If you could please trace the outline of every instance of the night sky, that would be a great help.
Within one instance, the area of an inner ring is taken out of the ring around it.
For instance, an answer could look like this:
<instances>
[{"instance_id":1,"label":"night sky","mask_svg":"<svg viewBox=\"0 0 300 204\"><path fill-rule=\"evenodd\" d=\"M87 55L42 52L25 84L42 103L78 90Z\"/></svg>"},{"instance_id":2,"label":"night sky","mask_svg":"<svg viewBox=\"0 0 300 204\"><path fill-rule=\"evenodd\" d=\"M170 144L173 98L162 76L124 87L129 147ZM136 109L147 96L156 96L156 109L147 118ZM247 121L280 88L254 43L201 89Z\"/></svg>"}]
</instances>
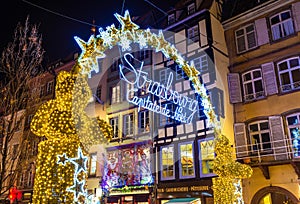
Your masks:
<instances>
[{"instance_id":1,"label":"night sky","mask_svg":"<svg viewBox=\"0 0 300 204\"><path fill-rule=\"evenodd\" d=\"M114 23L118 27L118 22L114 16L116 12L123 15L122 10L123 4L124 2L124 12L127 8L132 16L139 16L149 10L153 9L159 12L160 9L166 12L178 1L174 0L149 0L153 5L144 0L72 0L53 1L39 0L14 0L10 1L5 1L5 5L2 2L0 16L1 14L1 31L0 50L1 52L8 42L12 41L13 32L18 22L24 24L27 14L30 18L30 23L40 24L39 30L43 37L43 46L46 52L45 55L45 61L49 63L59 59L64 58L76 51L80 50L73 37L77 36L87 41L91 33L91 25L94 19L96 25L103 28ZM68 17L85 22L85 23L78 22L74 20L68 19ZM67 17L63 17L53 13L58 13ZM39 8L37 6L45 8Z\"/></svg>"}]
</instances>

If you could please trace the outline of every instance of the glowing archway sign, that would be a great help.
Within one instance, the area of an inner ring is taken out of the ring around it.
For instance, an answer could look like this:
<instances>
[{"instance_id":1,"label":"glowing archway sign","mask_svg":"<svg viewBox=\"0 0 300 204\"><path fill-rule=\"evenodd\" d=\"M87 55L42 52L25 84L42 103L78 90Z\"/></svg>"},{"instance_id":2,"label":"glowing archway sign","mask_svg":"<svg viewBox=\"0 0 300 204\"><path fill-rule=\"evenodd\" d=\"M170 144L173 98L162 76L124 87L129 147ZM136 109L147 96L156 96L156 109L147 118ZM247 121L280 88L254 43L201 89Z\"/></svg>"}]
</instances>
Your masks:
<instances>
[{"instance_id":1,"label":"glowing archway sign","mask_svg":"<svg viewBox=\"0 0 300 204\"><path fill-rule=\"evenodd\" d=\"M123 51L131 51L131 43L138 43L141 49L148 47L155 48L156 52L161 52L168 58L174 60L182 69L192 83L195 91L201 98L203 109L204 107L204 112L208 119L209 123L213 126L215 134L215 149L216 157L214 163L214 171L219 177L213 179L214 201L216 203L228 204L237 203L243 203L242 194L240 193L236 193L236 185L240 186L240 179L250 177L252 173L252 170L249 166L235 162L235 160L232 156L231 146L228 138L221 134L221 126L213 109L213 107L204 85L200 81L198 77L199 73L196 69L193 64L188 64L178 52L176 48L164 39L163 32L159 31L158 35L150 32L150 30L141 30L138 25L137 25L132 22L128 11L125 11L124 17L116 13L115 16L122 25L121 29L117 29L114 25L109 26L105 29L99 29L100 34L95 37L92 35L87 42L86 42L76 36L75 39L83 51L78 59L78 61L82 74L89 74L93 70L97 72L99 71L97 67L97 59L105 57L104 51L117 45L121 47ZM137 102L139 104L143 102Z\"/></svg>"},{"instance_id":2,"label":"glowing archway sign","mask_svg":"<svg viewBox=\"0 0 300 204\"><path fill-rule=\"evenodd\" d=\"M127 92L126 97L127 101L137 106L138 106L138 111L140 111L140 107L145 108L154 112L176 120L184 123L188 123L192 122L193 117L197 110L198 105L198 101L190 98L179 93L171 88L173 80L173 74L171 71L166 84L162 84L158 82L148 79L147 72L142 71L143 65L143 61L140 67L141 68L137 69L131 64L130 59L134 59L133 55L129 53L125 53L124 56L125 61L127 64L127 68L123 64L119 65L120 77L123 80L127 83L132 85L138 88L133 88ZM135 94L131 99L130 95L135 93L140 89L144 88L146 83L148 84L146 92L151 94L156 97L167 101L177 105L176 110L172 111L166 104L163 105L155 100L153 102L149 94L147 97L140 98ZM124 70L128 70L134 75L133 79L128 79L125 75Z\"/></svg>"}]
</instances>

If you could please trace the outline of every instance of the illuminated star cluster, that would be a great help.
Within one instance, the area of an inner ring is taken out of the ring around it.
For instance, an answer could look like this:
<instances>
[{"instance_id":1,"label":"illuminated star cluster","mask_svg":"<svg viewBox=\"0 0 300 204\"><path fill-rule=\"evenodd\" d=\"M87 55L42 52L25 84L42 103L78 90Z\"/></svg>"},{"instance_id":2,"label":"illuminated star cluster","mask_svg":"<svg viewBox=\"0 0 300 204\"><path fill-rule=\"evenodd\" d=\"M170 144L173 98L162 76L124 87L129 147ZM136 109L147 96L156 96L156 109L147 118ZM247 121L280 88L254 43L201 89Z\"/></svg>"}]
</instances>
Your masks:
<instances>
[{"instance_id":1,"label":"illuminated star cluster","mask_svg":"<svg viewBox=\"0 0 300 204\"><path fill-rule=\"evenodd\" d=\"M77 156L76 158L68 158L67 161L72 163L75 167L73 182L73 185L67 188L67 191L73 193L74 195L74 201L78 201L80 195L84 197L85 198L87 197L87 193L85 189L84 188L85 184L85 180L84 179L80 179L80 175L81 171L85 176L87 173L87 165L88 157L84 156L81 148L79 146ZM56 162L61 163L61 159L65 154L65 153L61 156L62 155L58 155L59 160ZM66 160L63 164L64 165L66 164Z\"/></svg>"}]
</instances>

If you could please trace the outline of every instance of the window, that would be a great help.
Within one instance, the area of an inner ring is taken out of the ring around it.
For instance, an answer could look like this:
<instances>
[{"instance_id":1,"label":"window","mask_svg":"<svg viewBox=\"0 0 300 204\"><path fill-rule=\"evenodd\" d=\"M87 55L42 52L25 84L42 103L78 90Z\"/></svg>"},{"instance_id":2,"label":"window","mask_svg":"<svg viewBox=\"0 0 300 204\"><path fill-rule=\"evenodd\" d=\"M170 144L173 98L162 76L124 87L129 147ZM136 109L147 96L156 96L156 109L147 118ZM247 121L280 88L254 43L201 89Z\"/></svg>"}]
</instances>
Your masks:
<instances>
[{"instance_id":1,"label":"window","mask_svg":"<svg viewBox=\"0 0 300 204\"><path fill-rule=\"evenodd\" d=\"M45 93L45 85L44 85L40 87L40 97L43 97Z\"/></svg>"},{"instance_id":2,"label":"window","mask_svg":"<svg viewBox=\"0 0 300 204\"><path fill-rule=\"evenodd\" d=\"M97 60L98 68L98 72L96 73L101 73L102 71L102 69L103 59L99 58Z\"/></svg>"},{"instance_id":3,"label":"window","mask_svg":"<svg viewBox=\"0 0 300 204\"><path fill-rule=\"evenodd\" d=\"M192 27L187 30L187 34L188 34L187 36L190 41L191 39L193 43L194 42L199 41L199 30L198 25L196 25Z\"/></svg>"},{"instance_id":4,"label":"window","mask_svg":"<svg viewBox=\"0 0 300 204\"><path fill-rule=\"evenodd\" d=\"M257 46L257 42L256 37L255 28L254 24L250 24L236 31L235 33L237 48L237 52L240 53L254 48Z\"/></svg>"},{"instance_id":5,"label":"window","mask_svg":"<svg viewBox=\"0 0 300 204\"><path fill-rule=\"evenodd\" d=\"M121 60L120 57L115 57L113 60L113 64L111 69L111 73L112 72L119 70L119 64L121 64Z\"/></svg>"},{"instance_id":6,"label":"window","mask_svg":"<svg viewBox=\"0 0 300 204\"><path fill-rule=\"evenodd\" d=\"M167 68L165 68L159 71L160 83L166 85L168 79L171 71L171 69Z\"/></svg>"},{"instance_id":7,"label":"window","mask_svg":"<svg viewBox=\"0 0 300 204\"><path fill-rule=\"evenodd\" d=\"M46 92L47 94L51 94L53 90L54 82L52 81L47 83L47 88Z\"/></svg>"},{"instance_id":8,"label":"window","mask_svg":"<svg viewBox=\"0 0 300 204\"><path fill-rule=\"evenodd\" d=\"M27 120L27 125L31 125L30 124L34 115L33 114L29 114L31 115L28 115Z\"/></svg>"},{"instance_id":9,"label":"window","mask_svg":"<svg viewBox=\"0 0 300 204\"><path fill-rule=\"evenodd\" d=\"M166 40L167 41L171 44L173 44L171 45L175 44L175 39L174 35L172 35L170 36L165 38Z\"/></svg>"},{"instance_id":10,"label":"window","mask_svg":"<svg viewBox=\"0 0 300 204\"><path fill-rule=\"evenodd\" d=\"M260 121L249 124L248 129L249 127L250 138L252 146L252 150L255 151L262 151L269 150L271 149L270 136L269 124L267 120L265 121Z\"/></svg>"},{"instance_id":11,"label":"window","mask_svg":"<svg viewBox=\"0 0 300 204\"><path fill-rule=\"evenodd\" d=\"M175 68L176 70L176 79L179 80L186 77L186 75L184 71L181 66L180 66L176 64Z\"/></svg>"},{"instance_id":12,"label":"window","mask_svg":"<svg viewBox=\"0 0 300 204\"><path fill-rule=\"evenodd\" d=\"M194 13L195 13L195 3L191 3L193 4L188 5L188 15L190 15Z\"/></svg>"},{"instance_id":13,"label":"window","mask_svg":"<svg viewBox=\"0 0 300 204\"><path fill-rule=\"evenodd\" d=\"M126 83L126 98L130 99L134 97L135 92L134 91L134 84Z\"/></svg>"},{"instance_id":14,"label":"window","mask_svg":"<svg viewBox=\"0 0 300 204\"><path fill-rule=\"evenodd\" d=\"M168 16L168 25L170 25L174 23L175 23L175 14L171 14L169 15Z\"/></svg>"},{"instance_id":15,"label":"window","mask_svg":"<svg viewBox=\"0 0 300 204\"><path fill-rule=\"evenodd\" d=\"M19 144L14 144L12 148L12 159L16 159L18 155L19 148Z\"/></svg>"},{"instance_id":16,"label":"window","mask_svg":"<svg viewBox=\"0 0 300 204\"><path fill-rule=\"evenodd\" d=\"M28 172L28 182L27 183L28 187L31 187L33 183L33 174L31 170L29 171Z\"/></svg>"},{"instance_id":17,"label":"window","mask_svg":"<svg viewBox=\"0 0 300 204\"><path fill-rule=\"evenodd\" d=\"M264 93L263 82L261 71L260 69L254 69L256 70L252 70L243 74L242 77L244 92L244 99L245 101L249 101L260 98L264 97Z\"/></svg>"},{"instance_id":18,"label":"window","mask_svg":"<svg viewBox=\"0 0 300 204\"><path fill-rule=\"evenodd\" d=\"M174 146L172 145L164 147L161 148L161 180L173 179L175 178L174 165Z\"/></svg>"},{"instance_id":19,"label":"window","mask_svg":"<svg viewBox=\"0 0 300 204\"><path fill-rule=\"evenodd\" d=\"M21 174L19 184L21 187L24 187L25 183L25 178L24 180L25 176L25 172L21 172Z\"/></svg>"},{"instance_id":20,"label":"window","mask_svg":"<svg viewBox=\"0 0 300 204\"><path fill-rule=\"evenodd\" d=\"M36 156L38 152L38 142L36 141L32 141L32 147L31 152L32 150L32 155Z\"/></svg>"},{"instance_id":21,"label":"window","mask_svg":"<svg viewBox=\"0 0 300 204\"><path fill-rule=\"evenodd\" d=\"M173 123L173 122L172 118L161 114L159 114L159 118L160 126L163 126L168 125ZM175 114L173 113L174 109L173 107L174 107L172 103L164 103L166 104L162 104L163 109L166 106L167 109L170 110L170 115L171 115Z\"/></svg>"},{"instance_id":22,"label":"window","mask_svg":"<svg viewBox=\"0 0 300 204\"><path fill-rule=\"evenodd\" d=\"M22 124L20 120L18 120L17 122L16 120L15 127L16 125L15 130L16 132L21 131L22 127Z\"/></svg>"},{"instance_id":23,"label":"window","mask_svg":"<svg viewBox=\"0 0 300 204\"><path fill-rule=\"evenodd\" d=\"M294 29L290 11L285 11L271 17L270 20L272 34L273 40L277 40L286 36L290 35L294 33Z\"/></svg>"},{"instance_id":24,"label":"window","mask_svg":"<svg viewBox=\"0 0 300 204\"><path fill-rule=\"evenodd\" d=\"M143 96L147 94L148 94L148 92L149 82L140 82L144 84L143 85L138 91L138 95L140 96Z\"/></svg>"},{"instance_id":25,"label":"window","mask_svg":"<svg viewBox=\"0 0 300 204\"><path fill-rule=\"evenodd\" d=\"M111 104L117 103L120 102L120 86L114 86L116 87L111 87Z\"/></svg>"},{"instance_id":26,"label":"window","mask_svg":"<svg viewBox=\"0 0 300 204\"><path fill-rule=\"evenodd\" d=\"M96 175L97 163L97 155L98 154L94 153L90 155L90 162L89 175Z\"/></svg>"},{"instance_id":27,"label":"window","mask_svg":"<svg viewBox=\"0 0 300 204\"><path fill-rule=\"evenodd\" d=\"M96 94L97 98L101 101L101 96L102 92L101 94L102 90L102 87L100 86L98 86L96 90Z\"/></svg>"},{"instance_id":28,"label":"window","mask_svg":"<svg viewBox=\"0 0 300 204\"><path fill-rule=\"evenodd\" d=\"M291 139L292 146L293 150L293 154L295 157L299 157L300 155L300 120L300 113L295 113L297 114L293 114L286 117L287 125L290 139Z\"/></svg>"},{"instance_id":29,"label":"window","mask_svg":"<svg viewBox=\"0 0 300 204\"><path fill-rule=\"evenodd\" d=\"M125 136L132 136L134 132L134 128L133 123L134 125L134 119L133 114L127 114L129 115L125 115L124 118L124 132Z\"/></svg>"},{"instance_id":30,"label":"window","mask_svg":"<svg viewBox=\"0 0 300 204\"><path fill-rule=\"evenodd\" d=\"M33 170L34 166L33 168L33 163L30 163L30 166L28 171L26 172L28 173L27 180L27 186L30 187L33 185Z\"/></svg>"},{"instance_id":31,"label":"window","mask_svg":"<svg viewBox=\"0 0 300 204\"><path fill-rule=\"evenodd\" d=\"M200 153L200 172L201 176L210 176L213 174L213 170L214 152L214 141L212 140L201 140L203 141L199 141Z\"/></svg>"},{"instance_id":32,"label":"window","mask_svg":"<svg viewBox=\"0 0 300 204\"><path fill-rule=\"evenodd\" d=\"M187 178L194 177L195 173L194 171L194 167L193 148L193 144L192 142L190 143L185 143L179 144L179 156L180 162L180 178Z\"/></svg>"},{"instance_id":33,"label":"window","mask_svg":"<svg viewBox=\"0 0 300 204\"><path fill-rule=\"evenodd\" d=\"M284 92L292 90L299 89L300 87L300 68L299 57L295 57L280 62L277 64L278 68L279 78L280 79L281 91Z\"/></svg>"},{"instance_id":34,"label":"window","mask_svg":"<svg viewBox=\"0 0 300 204\"><path fill-rule=\"evenodd\" d=\"M150 131L150 127L149 112L150 111L147 110L139 112L139 132L143 133L148 132Z\"/></svg>"},{"instance_id":35,"label":"window","mask_svg":"<svg viewBox=\"0 0 300 204\"><path fill-rule=\"evenodd\" d=\"M141 60L148 59L150 56L150 51L148 50L141 49L139 52L139 59Z\"/></svg>"},{"instance_id":36,"label":"window","mask_svg":"<svg viewBox=\"0 0 300 204\"><path fill-rule=\"evenodd\" d=\"M194 59L193 60L195 68L201 73L207 71L208 71L208 59L206 54L201 56L200 56Z\"/></svg>"},{"instance_id":37,"label":"window","mask_svg":"<svg viewBox=\"0 0 300 204\"><path fill-rule=\"evenodd\" d=\"M118 121L118 117L113 117L115 118L111 118L109 121L111 126L113 130L113 134L112 139L115 139L119 137L118 132L119 134Z\"/></svg>"}]
</instances>

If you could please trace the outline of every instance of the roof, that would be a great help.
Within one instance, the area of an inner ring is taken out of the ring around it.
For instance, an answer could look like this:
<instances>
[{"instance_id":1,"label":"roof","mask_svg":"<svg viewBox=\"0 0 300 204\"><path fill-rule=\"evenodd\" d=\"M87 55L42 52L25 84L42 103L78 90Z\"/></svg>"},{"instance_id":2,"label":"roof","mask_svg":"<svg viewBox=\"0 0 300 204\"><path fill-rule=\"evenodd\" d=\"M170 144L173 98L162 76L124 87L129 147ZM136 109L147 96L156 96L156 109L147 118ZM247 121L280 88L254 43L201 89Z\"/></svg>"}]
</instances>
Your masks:
<instances>
[{"instance_id":1,"label":"roof","mask_svg":"<svg viewBox=\"0 0 300 204\"><path fill-rule=\"evenodd\" d=\"M186 204L199 200L199 204L200 202L200 198L174 198L176 199L172 199L167 202L166 203L166 204L173 203L177 203Z\"/></svg>"},{"instance_id":2,"label":"roof","mask_svg":"<svg viewBox=\"0 0 300 204\"><path fill-rule=\"evenodd\" d=\"M223 21L227 20L244 12L262 4L272 0L225 0L223 5L222 20Z\"/></svg>"}]
</instances>

